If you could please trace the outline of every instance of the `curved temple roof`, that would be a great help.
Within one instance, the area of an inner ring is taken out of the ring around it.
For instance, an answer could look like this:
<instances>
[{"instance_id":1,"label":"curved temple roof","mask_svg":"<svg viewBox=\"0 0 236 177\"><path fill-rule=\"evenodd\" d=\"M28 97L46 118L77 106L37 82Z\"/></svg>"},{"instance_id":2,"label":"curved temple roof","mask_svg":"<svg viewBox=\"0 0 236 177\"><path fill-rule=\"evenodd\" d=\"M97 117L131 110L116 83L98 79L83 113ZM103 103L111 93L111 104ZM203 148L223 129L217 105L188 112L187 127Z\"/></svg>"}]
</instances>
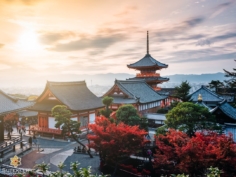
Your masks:
<instances>
[{"instance_id":1,"label":"curved temple roof","mask_svg":"<svg viewBox=\"0 0 236 177\"><path fill-rule=\"evenodd\" d=\"M25 109L29 107L33 106L34 103L36 103L31 101L21 100L15 99L11 97L2 91L0 89L0 115L5 114L7 114L12 112L19 111L23 109Z\"/></svg>"},{"instance_id":2,"label":"curved temple roof","mask_svg":"<svg viewBox=\"0 0 236 177\"><path fill-rule=\"evenodd\" d=\"M132 64L126 66L129 68L141 69L143 67L155 67L157 69L166 68L169 66L167 65L162 63L154 59L150 54L146 54L143 58L136 62Z\"/></svg>"},{"instance_id":3,"label":"curved temple roof","mask_svg":"<svg viewBox=\"0 0 236 177\"><path fill-rule=\"evenodd\" d=\"M70 109L76 111L87 110L99 108L104 107L103 103L102 105L102 100L95 95L88 89L86 84L85 81L65 82L54 82L48 81L45 89L43 93L38 97L37 102L33 108L35 110L50 110L52 106L54 106L60 102L65 105ZM56 100L50 100L50 102L44 99L43 100L45 93L46 95L47 90L51 90L49 91L58 99Z\"/></svg>"},{"instance_id":4,"label":"curved temple roof","mask_svg":"<svg viewBox=\"0 0 236 177\"><path fill-rule=\"evenodd\" d=\"M145 81L139 80L116 80L115 83L119 88L121 90L127 95L128 95L128 98L123 96L124 97L120 97L114 96L114 102L117 103L135 103L139 102L142 103L146 103L158 101L162 100L166 98L166 96L161 95L154 91ZM113 85L113 87L103 96L108 95L108 94L114 87Z\"/></svg>"}]
</instances>

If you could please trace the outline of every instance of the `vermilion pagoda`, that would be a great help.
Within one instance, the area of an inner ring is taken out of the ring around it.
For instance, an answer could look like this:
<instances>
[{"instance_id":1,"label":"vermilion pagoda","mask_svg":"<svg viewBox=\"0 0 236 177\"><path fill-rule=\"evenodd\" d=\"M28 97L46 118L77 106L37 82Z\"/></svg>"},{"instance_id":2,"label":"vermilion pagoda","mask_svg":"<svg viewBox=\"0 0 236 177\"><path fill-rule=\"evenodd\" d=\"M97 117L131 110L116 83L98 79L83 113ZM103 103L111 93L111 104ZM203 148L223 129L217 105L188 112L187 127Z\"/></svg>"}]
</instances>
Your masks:
<instances>
[{"instance_id":1,"label":"vermilion pagoda","mask_svg":"<svg viewBox=\"0 0 236 177\"><path fill-rule=\"evenodd\" d=\"M160 73L156 73L157 70L160 70L169 66L154 59L149 53L149 36L147 31L147 53L143 58L136 62L127 66L127 67L133 69L138 70L141 72L135 75L137 76L128 80L145 80L153 89L157 91L161 90L161 88L156 85L164 82L169 81L169 78L164 78L160 76Z\"/></svg>"}]
</instances>

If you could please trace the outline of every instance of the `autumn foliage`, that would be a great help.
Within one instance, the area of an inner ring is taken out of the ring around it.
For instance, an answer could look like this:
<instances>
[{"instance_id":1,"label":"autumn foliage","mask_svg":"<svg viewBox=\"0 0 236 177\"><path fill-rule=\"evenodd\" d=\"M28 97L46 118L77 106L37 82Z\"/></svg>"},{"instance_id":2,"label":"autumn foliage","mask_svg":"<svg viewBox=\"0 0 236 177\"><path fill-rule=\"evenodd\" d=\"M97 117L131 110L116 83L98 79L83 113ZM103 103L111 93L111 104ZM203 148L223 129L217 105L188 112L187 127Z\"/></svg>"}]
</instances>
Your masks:
<instances>
[{"instance_id":1,"label":"autumn foliage","mask_svg":"<svg viewBox=\"0 0 236 177\"><path fill-rule=\"evenodd\" d=\"M200 133L196 133L195 136L191 137L182 132L171 129L166 135L160 135L156 138L156 142L157 148L154 161L154 166L160 174L174 174L183 173L193 175L203 175L210 166L217 167L223 171L225 176L235 174L236 164L236 145L233 140L231 135L229 136L223 135L219 135L213 132Z\"/></svg>"},{"instance_id":2,"label":"autumn foliage","mask_svg":"<svg viewBox=\"0 0 236 177\"><path fill-rule=\"evenodd\" d=\"M123 123L115 124L117 123L112 123L110 120L103 116L101 116L96 118L95 123L96 124L90 124L89 127L92 130L93 134L88 135L88 138L91 142L89 146L97 151L99 154L102 162L107 163L109 162L117 164L120 160L126 158L141 148L145 143L144 135L148 134L144 130L140 130L138 126L130 126Z\"/></svg>"}]
</instances>

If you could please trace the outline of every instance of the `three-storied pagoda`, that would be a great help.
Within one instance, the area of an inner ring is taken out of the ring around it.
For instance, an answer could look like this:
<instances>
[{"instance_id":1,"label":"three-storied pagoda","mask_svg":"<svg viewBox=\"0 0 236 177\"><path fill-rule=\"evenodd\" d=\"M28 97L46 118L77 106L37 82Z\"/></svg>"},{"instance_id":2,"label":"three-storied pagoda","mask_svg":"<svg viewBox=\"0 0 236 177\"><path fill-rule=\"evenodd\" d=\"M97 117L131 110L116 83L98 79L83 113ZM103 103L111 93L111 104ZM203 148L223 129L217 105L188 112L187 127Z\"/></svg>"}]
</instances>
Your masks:
<instances>
[{"instance_id":1,"label":"three-storied pagoda","mask_svg":"<svg viewBox=\"0 0 236 177\"><path fill-rule=\"evenodd\" d=\"M157 70L161 70L162 68L166 68L169 66L154 59L149 53L149 41L148 30L147 33L147 53L143 58L136 62L127 66L127 67L133 69L138 70L141 72L135 75L137 76L128 80L145 80L149 86L150 85L154 90L158 91L162 89L156 85L164 82L169 81L169 78L164 78L160 76L160 73L156 73Z\"/></svg>"}]
</instances>

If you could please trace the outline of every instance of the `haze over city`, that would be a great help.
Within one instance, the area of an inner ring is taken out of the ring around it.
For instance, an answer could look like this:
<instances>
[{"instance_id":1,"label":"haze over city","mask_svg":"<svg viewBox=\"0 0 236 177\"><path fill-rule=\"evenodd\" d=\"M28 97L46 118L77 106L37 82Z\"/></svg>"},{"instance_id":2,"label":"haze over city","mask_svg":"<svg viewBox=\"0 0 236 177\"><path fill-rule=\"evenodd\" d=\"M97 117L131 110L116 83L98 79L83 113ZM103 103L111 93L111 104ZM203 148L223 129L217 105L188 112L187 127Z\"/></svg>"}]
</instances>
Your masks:
<instances>
[{"instance_id":1,"label":"haze over city","mask_svg":"<svg viewBox=\"0 0 236 177\"><path fill-rule=\"evenodd\" d=\"M90 75L112 73L125 73L134 75L136 71L128 69L125 65L139 61L146 53L146 31L149 31L150 55L157 60L170 66L166 69L161 70L161 76L177 74L194 74L223 72L223 69L232 70L236 56L236 31L236 5L235 0L180 0L171 2L162 0L150 0L146 1L126 0L113 1L107 0L66 0L0 0L0 25L1 29L0 40L0 80L3 85L13 82L18 84L27 82L33 85L40 81L43 87L47 80L66 80L71 75L83 74ZM76 80L74 76L71 80Z\"/></svg>"}]
</instances>

